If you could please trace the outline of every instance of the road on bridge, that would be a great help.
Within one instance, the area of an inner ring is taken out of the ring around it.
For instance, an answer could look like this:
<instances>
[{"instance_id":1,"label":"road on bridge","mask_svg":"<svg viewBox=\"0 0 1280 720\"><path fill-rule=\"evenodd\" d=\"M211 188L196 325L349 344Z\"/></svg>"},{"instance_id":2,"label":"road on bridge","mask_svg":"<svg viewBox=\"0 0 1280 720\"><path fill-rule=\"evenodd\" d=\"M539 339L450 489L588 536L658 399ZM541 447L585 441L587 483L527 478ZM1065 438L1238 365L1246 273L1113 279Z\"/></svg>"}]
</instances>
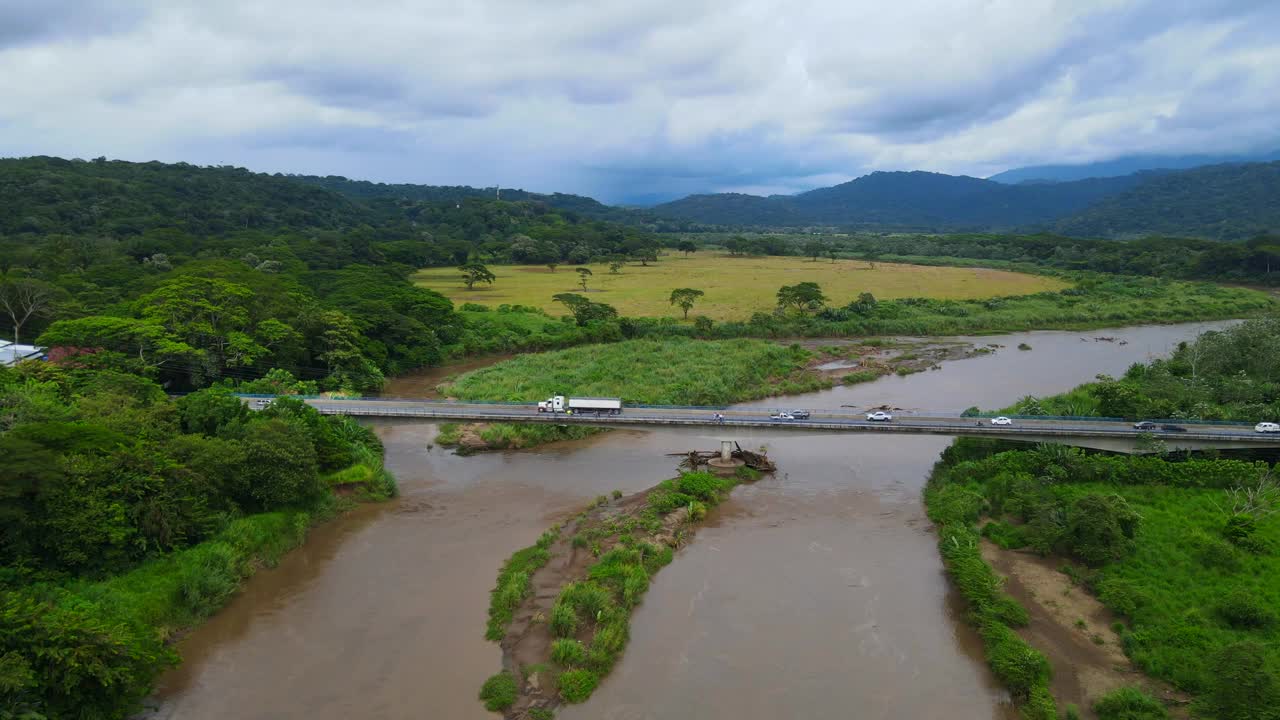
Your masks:
<instances>
[{"instance_id":1,"label":"road on bridge","mask_svg":"<svg viewBox=\"0 0 1280 720\"><path fill-rule=\"evenodd\" d=\"M1134 447L1152 435L1172 447L1280 447L1280 435L1256 433L1251 425L1183 424L1184 432L1160 431L1146 432L1135 429L1131 423L1111 420L1015 418L1012 426L992 426L989 419L966 418L953 414L894 411L892 422L868 422L865 410L813 410L808 420L773 420L771 409L744 407L725 410L669 407L626 407L620 415L562 414L539 413L533 404L500 404L394 399L307 399L308 403L323 413L387 417L413 417L443 421L472 422L540 422L630 427L651 426L703 426L708 427L903 433L1000 437L1017 440L1050 441L1109 449L1121 448L1089 443L1087 439L1120 442ZM723 424L714 419L716 411L724 415Z\"/></svg>"}]
</instances>

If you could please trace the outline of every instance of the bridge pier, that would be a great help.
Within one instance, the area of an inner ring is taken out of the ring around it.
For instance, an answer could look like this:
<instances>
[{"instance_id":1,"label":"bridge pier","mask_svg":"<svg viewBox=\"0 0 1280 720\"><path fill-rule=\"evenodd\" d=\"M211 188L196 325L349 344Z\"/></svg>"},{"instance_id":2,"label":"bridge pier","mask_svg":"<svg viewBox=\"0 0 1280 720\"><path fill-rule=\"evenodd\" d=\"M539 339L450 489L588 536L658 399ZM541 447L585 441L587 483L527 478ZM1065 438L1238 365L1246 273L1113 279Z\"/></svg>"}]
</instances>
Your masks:
<instances>
[{"instance_id":1,"label":"bridge pier","mask_svg":"<svg viewBox=\"0 0 1280 720\"><path fill-rule=\"evenodd\" d=\"M720 456L708 460L708 467L714 473L721 475L730 475L734 473L738 467L745 465L745 461L732 457L735 441L728 439L721 439Z\"/></svg>"}]
</instances>

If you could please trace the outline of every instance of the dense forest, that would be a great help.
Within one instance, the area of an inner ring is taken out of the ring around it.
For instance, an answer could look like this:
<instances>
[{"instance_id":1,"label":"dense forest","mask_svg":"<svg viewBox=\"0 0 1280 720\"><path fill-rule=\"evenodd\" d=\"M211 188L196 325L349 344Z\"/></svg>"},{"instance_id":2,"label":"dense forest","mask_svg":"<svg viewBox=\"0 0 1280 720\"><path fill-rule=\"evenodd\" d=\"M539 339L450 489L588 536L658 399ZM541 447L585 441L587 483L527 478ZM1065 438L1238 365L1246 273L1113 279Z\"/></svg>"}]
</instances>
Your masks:
<instances>
[{"instance_id":1,"label":"dense forest","mask_svg":"<svg viewBox=\"0 0 1280 720\"><path fill-rule=\"evenodd\" d=\"M702 223L742 227L844 227L853 230L884 230L934 232L989 230L1053 230L1069 236L1130 238L1153 234L1226 240L1243 239L1259 233L1280 230L1280 209L1274 201L1274 190L1280 180L1280 162L1212 166L1176 171L1148 171L1129 175L1062 182L1008 184L969 177L922 172L876 172L839 185L789 196L758 197L733 193L695 195L653 207L655 213Z\"/></svg>"},{"instance_id":2,"label":"dense forest","mask_svg":"<svg viewBox=\"0 0 1280 720\"><path fill-rule=\"evenodd\" d=\"M818 245L828 244L838 252L871 259L909 259L917 261L964 259L989 264L993 261L1069 270L1080 270L1170 278L1216 280L1270 285L1280 282L1280 235L1261 234L1239 243L1168 237L1153 237L1130 241L1074 239L1048 233L1029 235L1012 235L967 233L949 235L861 234L817 240L811 237L795 237L789 244L791 254L813 254L820 251ZM737 241L753 251L763 241L743 237ZM722 242L733 242L732 236Z\"/></svg>"},{"instance_id":3,"label":"dense forest","mask_svg":"<svg viewBox=\"0 0 1280 720\"><path fill-rule=\"evenodd\" d=\"M220 378L255 377L272 368L284 368L333 388L368 389L380 386L384 375L440 362L448 352L518 348L494 346L489 338L472 332L445 297L410 284L408 274L420 266L463 264L473 257L489 262L581 262L602 257L654 252L658 240L648 232L554 210L543 203L471 199L460 202L429 202L388 198L356 199L282 177L254 174L238 168L33 158L0 161L0 274L15 308L0 315L0 333L53 346L82 366L121 366L148 374L173 387L199 387ZM591 338L582 331L556 336L566 344Z\"/></svg>"},{"instance_id":4,"label":"dense forest","mask_svg":"<svg viewBox=\"0 0 1280 720\"><path fill-rule=\"evenodd\" d=\"M436 202L457 202L468 199L499 199L511 202L532 202L541 203L557 210L575 214L585 218L629 225L642 226L657 232L687 232L702 229L700 223L659 215L649 210L606 205L590 197L556 192L547 194L508 188L476 188L468 186L438 186L410 184L379 183L349 179L339 176L327 176L287 175L289 179L319 186L349 197L362 200L385 199Z\"/></svg>"}]
</instances>

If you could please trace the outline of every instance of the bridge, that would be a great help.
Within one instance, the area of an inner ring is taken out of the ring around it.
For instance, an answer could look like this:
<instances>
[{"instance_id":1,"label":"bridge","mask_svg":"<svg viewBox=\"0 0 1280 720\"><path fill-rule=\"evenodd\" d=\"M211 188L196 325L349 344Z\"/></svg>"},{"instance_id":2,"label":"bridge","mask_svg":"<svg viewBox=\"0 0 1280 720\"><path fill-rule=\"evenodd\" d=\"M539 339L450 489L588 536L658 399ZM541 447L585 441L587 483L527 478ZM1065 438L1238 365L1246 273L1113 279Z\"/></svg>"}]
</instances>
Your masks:
<instances>
[{"instance_id":1,"label":"bridge","mask_svg":"<svg viewBox=\"0 0 1280 720\"><path fill-rule=\"evenodd\" d=\"M574 424L612 428L701 427L720 429L762 429L817 433L921 434L994 438L1033 443L1055 443L1132 454L1155 452L1158 448L1157 439L1169 450L1247 449L1280 448L1280 434L1256 433L1251 425L1179 423L1186 431L1138 431L1131 423L1104 419L1015 417L1011 426L992 426L988 419L969 418L954 414L894 411L892 422L866 421L866 412L849 409L812 411L809 419L784 421L770 419L770 409L741 407L729 409L662 407L626 407L619 415L563 414L539 413L535 404L501 404L392 399L333 399L309 398L305 401L322 413L372 417L411 418L443 422L508 422ZM717 411L725 417L722 423L713 418Z\"/></svg>"}]
</instances>

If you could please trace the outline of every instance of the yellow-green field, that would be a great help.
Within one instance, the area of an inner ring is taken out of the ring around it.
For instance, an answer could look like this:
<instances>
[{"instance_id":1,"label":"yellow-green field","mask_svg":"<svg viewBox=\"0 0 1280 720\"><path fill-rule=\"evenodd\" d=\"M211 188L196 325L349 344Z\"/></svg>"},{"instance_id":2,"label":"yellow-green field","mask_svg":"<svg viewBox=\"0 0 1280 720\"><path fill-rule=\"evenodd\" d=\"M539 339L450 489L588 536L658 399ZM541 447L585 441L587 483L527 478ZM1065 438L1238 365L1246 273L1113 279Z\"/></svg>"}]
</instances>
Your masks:
<instances>
[{"instance_id":1,"label":"yellow-green field","mask_svg":"<svg viewBox=\"0 0 1280 720\"><path fill-rule=\"evenodd\" d=\"M835 263L788 257L733 257L700 253L690 257L668 255L646 267L631 262L612 276L607 265L592 264L587 293L583 293L574 266L562 265L553 272L545 266L489 266L498 279L491 285L479 284L468 292L455 268L430 268L415 274L415 283L446 295L456 303L473 302L495 307L503 303L537 306L555 314L564 314L565 308L551 299L554 294L565 292L581 293L595 301L611 304L624 316L681 316L683 311L669 303L670 290L687 287L705 291L689 316L704 315L717 320L745 319L755 312L771 310L775 306L778 287L812 280L820 284L831 305L845 305L863 292L870 292L878 299L925 297L948 299L967 299L1026 294L1063 289L1068 284L1053 278L989 269L940 267L878 263L874 270L864 261L840 260Z\"/></svg>"}]
</instances>

